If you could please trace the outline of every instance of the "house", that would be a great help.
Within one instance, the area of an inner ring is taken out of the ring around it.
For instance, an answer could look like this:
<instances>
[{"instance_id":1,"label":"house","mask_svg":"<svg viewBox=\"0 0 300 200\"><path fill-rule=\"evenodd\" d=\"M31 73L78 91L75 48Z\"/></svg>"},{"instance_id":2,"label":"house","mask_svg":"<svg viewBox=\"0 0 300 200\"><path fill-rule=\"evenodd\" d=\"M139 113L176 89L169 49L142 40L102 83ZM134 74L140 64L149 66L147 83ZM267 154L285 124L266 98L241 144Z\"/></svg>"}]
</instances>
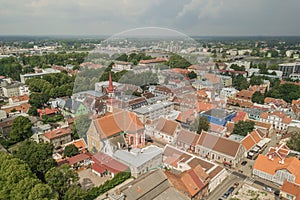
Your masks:
<instances>
[{"instance_id":1,"label":"house","mask_svg":"<svg viewBox=\"0 0 300 200\"><path fill-rule=\"evenodd\" d=\"M163 163L166 168L171 169L170 173L166 173L169 178L174 185L178 187L178 186L183 185L183 191L187 191L185 193L193 199L198 196L205 196L209 193L213 191L226 178L228 174L226 170L222 167L212 162L182 150L170 145L166 145L164 149L163 156ZM190 182L195 186L196 190L190 190L191 188ZM176 189L181 190L180 187Z\"/></svg>"},{"instance_id":2,"label":"house","mask_svg":"<svg viewBox=\"0 0 300 200\"><path fill-rule=\"evenodd\" d=\"M2 86L3 95L6 97L20 96L20 87L24 85L25 84L19 83L21 82L17 82L12 84Z\"/></svg>"},{"instance_id":3,"label":"house","mask_svg":"<svg viewBox=\"0 0 300 200\"><path fill-rule=\"evenodd\" d=\"M242 90L238 92L237 92L234 97L230 98L228 98L227 103L231 105L237 105L241 107L251 107L253 105L252 101L252 97L255 91L246 90Z\"/></svg>"},{"instance_id":4,"label":"house","mask_svg":"<svg viewBox=\"0 0 300 200\"><path fill-rule=\"evenodd\" d=\"M128 167L110 156L101 152L98 152L98 153L92 156L92 166L91 164L92 172L93 172L99 176L109 176L113 177L119 173L121 172L128 171Z\"/></svg>"},{"instance_id":5,"label":"house","mask_svg":"<svg viewBox=\"0 0 300 200\"><path fill-rule=\"evenodd\" d=\"M4 120L0 122L0 132L3 137L6 137L10 131L13 124L13 122L15 118L10 118L8 119L4 119Z\"/></svg>"},{"instance_id":6,"label":"house","mask_svg":"<svg viewBox=\"0 0 300 200\"><path fill-rule=\"evenodd\" d=\"M54 108L47 108L43 109L37 109L38 115L39 113L40 118L43 118L43 116L53 116L57 114L58 113L58 109Z\"/></svg>"},{"instance_id":7,"label":"house","mask_svg":"<svg viewBox=\"0 0 300 200\"><path fill-rule=\"evenodd\" d=\"M262 109L256 108L245 108L244 110L248 115L249 119L257 120L261 120L260 119L261 114L264 112Z\"/></svg>"},{"instance_id":8,"label":"house","mask_svg":"<svg viewBox=\"0 0 300 200\"><path fill-rule=\"evenodd\" d=\"M212 109L202 113L200 113L200 116L205 117L207 118L210 123L213 123L218 125L225 126L227 122L232 120L236 115L236 112L218 108L213 108L215 109Z\"/></svg>"},{"instance_id":9,"label":"house","mask_svg":"<svg viewBox=\"0 0 300 200\"><path fill-rule=\"evenodd\" d=\"M208 158L212 160L234 168L237 167L238 163L244 158L245 152L246 151L242 144L236 141L203 131L202 132L196 146L196 153L203 157Z\"/></svg>"},{"instance_id":10,"label":"house","mask_svg":"<svg viewBox=\"0 0 300 200\"><path fill-rule=\"evenodd\" d=\"M152 145L149 146L141 149L137 148L134 148L129 151L127 150L117 150L113 155L114 158L118 161L124 164L130 168L131 174L132 176L137 177L143 174L156 169L160 168L160 167L162 163L162 149L156 146Z\"/></svg>"},{"instance_id":11,"label":"house","mask_svg":"<svg viewBox=\"0 0 300 200\"><path fill-rule=\"evenodd\" d=\"M74 140L70 142L63 145L64 149L66 146L73 145L71 144L75 145L75 146L79 151L84 153L84 151L85 153L87 149L87 145L84 139L83 138L79 138L81 139Z\"/></svg>"},{"instance_id":12,"label":"house","mask_svg":"<svg viewBox=\"0 0 300 200\"><path fill-rule=\"evenodd\" d=\"M255 130L253 130L253 131L243 138L241 141L242 144L246 150L246 154L248 152L250 152L250 150L263 140L265 136L262 132Z\"/></svg>"},{"instance_id":13,"label":"house","mask_svg":"<svg viewBox=\"0 0 300 200\"><path fill-rule=\"evenodd\" d=\"M163 118L159 118L157 123L155 127L153 132L153 136L167 143L174 143L179 131L181 127L179 123L175 121Z\"/></svg>"},{"instance_id":14,"label":"house","mask_svg":"<svg viewBox=\"0 0 300 200\"><path fill-rule=\"evenodd\" d=\"M240 121L246 121L248 118L248 116L246 112L242 111L237 111L236 115L232 120L233 122L238 123Z\"/></svg>"},{"instance_id":15,"label":"house","mask_svg":"<svg viewBox=\"0 0 300 200\"><path fill-rule=\"evenodd\" d=\"M286 157L290 153L290 149L284 144L280 144L275 147L271 147L267 155L260 154L253 165L253 169L252 174L266 180L273 182L277 184L282 185L284 181L288 181L293 183L300 184L300 170L299 172L300 164L300 160L295 157Z\"/></svg>"},{"instance_id":16,"label":"house","mask_svg":"<svg viewBox=\"0 0 300 200\"><path fill-rule=\"evenodd\" d=\"M26 95L17 96L13 96L9 98L9 104L13 104L19 102L28 102L29 98L29 96L25 94Z\"/></svg>"},{"instance_id":17,"label":"house","mask_svg":"<svg viewBox=\"0 0 300 200\"><path fill-rule=\"evenodd\" d=\"M234 97L237 92L240 92L234 88L230 87L224 87L226 88L222 88L220 94L220 96L221 98Z\"/></svg>"},{"instance_id":18,"label":"house","mask_svg":"<svg viewBox=\"0 0 300 200\"><path fill-rule=\"evenodd\" d=\"M267 136L265 137L271 137L272 133L273 135L274 130L273 125L267 122L263 122L255 120L248 119L247 121L250 121L254 122L255 125L254 126L256 129L262 132Z\"/></svg>"},{"instance_id":19,"label":"house","mask_svg":"<svg viewBox=\"0 0 300 200\"><path fill-rule=\"evenodd\" d=\"M127 62L117 61L116 60L112 66L112 70L115 71L119 72L118 71L126 70L130 70L131 68L131 63Z\"/></svg>"},{"instance_id":20,"label":"house","mask_svg":"<svg viewBox=\"0 0 300 200\"><path fill-rule=\"evenodd\" d=\"M207 102L199 101L197 104L197 112L200 113L204 111L204 112L215 108L217 107L217 105Z\"/></svg>"},{"instance_id":21,"label":"house","mask_svg":"<svg viewBox=\"0 0 300 200\"><path fill-rule=\"evenodd\" d=\"M71 157L67 159L70 166L75 169L79 169L84 168L89 166L91 160L91 156L93 156L89 153L87 152L85 153L81 153Z\"/></svg>"},{"instance_id":22,"label":"house","mask_svg":"<svg viewBox=\"0 0 300 200\"><path fill-rule=\"evenodd\" d=\"M15 103L7 105L1 107L1 110L4 110L7 114L8 116L12 116L19 115L23 113L27 113L29 109L32 106L27 102L18 102L16 103Z\"/></svg>"},{"instance_id":23,"label":"house","mask_svg":"<svg viewBox=\"0 0 300 200\"><path fill-rule=\"evenodd\" d=\"M284 181L282 186L281 187L280 192L280 196L282 199L291 200L300 200L300 185L298 184L293 183L288 181Z\"/></svg>"},{"instance_id":24,"label":"house","mask_svg":"<svg viewBox=\"0 0 300 200\"><path fill-rule=\"evenodd\" d=\"M277 111L273 111L275 112L269 112L271 113L266 112L262 113L261 116L260 121L270 123L273 125L274 129L276 129L278 131L286 131L289 124L291 123L292 119L289 117L283 112Z\"/></svg>"},{"instance_id":25,"label":"house","mask_svg":"<svg viewBox=\"0 0 300 200\"><path fill-rule=\"evenodd\" d=\"M125 146L138 147L143 147L145 144L145 140L144 125L140 120L135 113L119 109L114 112L110 113L105 116L97 118L92 121L90 126L87 132L87 137L88 147L89 151L102 151L107 154L112 155L115 150L121 149Z\"/></svg>"},{"instance_id":26,"label":"house","mask_svg":"<svg viewBox=\"0 0 300 200\"><path fill-rule=\"evenodd\" d=\"M181 129L176 139L176 144L175 144L177 147L186 151L195 152L197 142L199 139L199 134L196 133L185 129Z\"/></svg>"},{"instance_id":27,"label":"house","mask_svg":"<svg viewBox=\"0 0 300 200\"><path fill-rule=\"evenodd\" d=\"M72 117L84 115L88 114L89 110L82 102L74 100L75 99L69 98L66 102L64 106L64 111L65 115L71 115Z\"/></svg>"},{"instance_id":28,"label":"house","mask_svg":"<svg viewBox=\"0 0 300 200\"><path fill-rule=\"evenodd\" d=\"M48 132L44 133L42 138L44 142L48 142L54 145L54 147L58 147L71 141L72 130L69 128L59 128Z\"/></svg>"},{"instance_id":29,"label":"house","mask_svg":"<svg viewBox=\"0 0 300 200\"><path fill-rule=\"evenodd\" d=\"M184 200L188 200L189 198L174 188L162 170L157 170L145 174L132 181L125 185L120 188L117 193L109 196L111 200L151 200L164 200L169 199Z\"/></svg>"},{"instance_id":30,"label":"house","mask_svg":"<svg viewBox=\"0 0 300 200\"><path fill-rule=\"evenodd\" d=\"M225 136L227 128L225 127L227 126L222 126L217 124L211 123L210 122L208 131L212 133L219 134L217 135Z\"/></svg>"},{"instance_id":31,"label":"house","mask_svg":"<svg viewBox=\"0 0 300 200\"><path fill-rule=\"evenodd\" d=\"M163 102L157 103L150 105L146 106L133 110L133 112L135 112L143 123L145 123L148 119L153 120L155 120L161 117L168 115L174 108L174 104L173 102L165 101Z\"/></svg>"}]
</instances>

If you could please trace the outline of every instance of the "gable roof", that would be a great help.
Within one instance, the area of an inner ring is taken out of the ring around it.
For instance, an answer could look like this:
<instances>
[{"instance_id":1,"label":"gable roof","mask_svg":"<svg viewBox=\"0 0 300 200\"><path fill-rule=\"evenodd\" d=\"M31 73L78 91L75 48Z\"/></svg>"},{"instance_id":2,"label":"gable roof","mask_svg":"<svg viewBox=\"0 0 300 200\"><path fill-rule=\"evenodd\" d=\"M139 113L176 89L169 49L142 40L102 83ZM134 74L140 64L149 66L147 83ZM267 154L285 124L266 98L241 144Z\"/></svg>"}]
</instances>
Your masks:
<instances>
[{"instance_id":1,"label":"gable roof","mask_svg":"<svg viewBox=\"0 0 300 200\"><path fill-rule=\"evenodd\" d=\"M179 127L179 123L178 123L174 121L162 118L161 117L158 121L158 122L155 129L156 129L156 130L171 136L174 136L176 129Z\"/></svg>"},{"instance_id":2,"label":"gable roof","mask_svg":"<svg viewBox=\"0 0 300 200\"><path fill-rule=\"evenodd\" d=\"M117 111L109 115L93 120L93 123L101 137L106 138L122 132L135 133L140 130L144 129L144 125L143 124L138 117L134 113L127 111L121 110L117 110Z\"/></svg>"},{"instance_id":3,"label":"gable roof","mask_svg":"<svg viewBox=\"0 0 300 200\"><path fill-rule=\"evenodd\" d=\"M258 170L264 172L268 174L273 175L275 174L277 170L286 170L288 171L295 176L295 183L300 184L300 170L299 172L300 166L300 161L295 157L293 157L285 158L283 164L281 163L282 159L278 157L273 157L271 160L268 156L260 154L259 155L254 164L253 167L254 170Z\"/></svg>"},{"instance_id":4,"label":"gable roof","mask_svg":"<svg viewBox=\"0 0 300 200\"><path fill-rule=\"evenodd\" d=\"M300 185L290 182L285 180L283 183L282 188L281 186L281 191L287 193L296 197L296 200L299 200L300 194Z\"/></svg>"},{"instance_id":5,"label":"gable roof","mask_svg":"<svg viewBox=\"0 0 300 200\"><path fill-rule=\"evenodd\" d=\"M69 158L68 161L69 165L73 165L79 162L81 162L90 158L90 155L86 153L82 154L79 154Z\"/></svg>"},{"instance_id":6,"label":"gable roof","mask_svg":"<svg viewBox=\"0 0 300 200\"><path fill-rule=\"evenodd\" d=\"M182 129L179 133L176 140L178 141L176 142L181 142L188 145L195 146L196 146L197 142L199 138L199 134L197 134L194 132L188 131L190 130Z\"/></svg>"},{"instance_id":7,"label":"gable roof","mask_svg":"<svg viewBox=\"0 0 300 200\"><path fill-rule=\"evenodd\" d=\"M248 151L253 147L260 141L262 140L262 138L260 134L255 130L254 130L249 134L241 141L246 150Z\"/></svg>"},{"instance_id":8,"label":"gable roof","mask_svg":"<svg viewBox=\"0 0 300 200\"><path fill-rule=\"evenodd\" d=\"M236 157L241 145L240 143L223 137L203 131L202 132L198 141L198 145L226 155L228 155L232 157Z\"/></svg>"},{"instance_id":9,"label":"gable roof","mask_svg":"<svg viewBox=\"0 0 300 200\"><path fill-rule=\"evenodd\" d=\"M98 152L98 153L92 156L92 161L94 161L94 166L91 167L96 170L102 169L107 170L116 174L120 172L126 171L128 168L127 166L120 162L108 155L102 152Z\"/></svg>"},{"instance_id":10,"label":"gable roof","mask_svg":"<svg viewBox=\"0 0 300 200\"><path fill-rule=\"evenodd\" d=\"M56 138L63 137L61 136L71 135L72 132L70 128L60 128L44 133L44 137L45 137L50 140Z\"/></svg>"}]
</instances>

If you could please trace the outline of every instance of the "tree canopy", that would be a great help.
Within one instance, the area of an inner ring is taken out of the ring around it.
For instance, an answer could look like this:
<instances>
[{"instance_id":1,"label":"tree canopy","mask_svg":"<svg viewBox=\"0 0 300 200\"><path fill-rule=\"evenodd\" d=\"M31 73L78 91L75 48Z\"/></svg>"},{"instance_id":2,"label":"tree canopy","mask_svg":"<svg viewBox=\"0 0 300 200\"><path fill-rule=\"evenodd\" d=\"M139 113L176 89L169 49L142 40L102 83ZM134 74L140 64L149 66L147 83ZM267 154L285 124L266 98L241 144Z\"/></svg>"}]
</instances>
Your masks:
<instances>
[{"instance_id":1,"label":"tree canopy","mask_svg":"<svg viewBox=\"0 0 300 200\"><path fill-rule=\"evenodd\" d=\"M300 151L300 132L296 132L298 133L293 134L289 140L288 139L287 146L291 149L296 151Z\"/></svg>"},{"instance_id":2,"label":"tree canopy","mask_svg":"<svg viewBox=\"0 0 300 200\"><path fill-rule=\"evenodd\" d=\"M190 130L195 131L199 134L201 134L202 130L207 131L209 128L209 122L206 117L201 116L198 118L191 124L190 129Z\"/></svg>"},{"instance_id":3,"label":"tree canopy","mask_svg":"<svg viewBox=\"0 0 300 200\"><path fill-rule=\"evenodd\" d=\"M236 124L235 125L232 133L235 134L243 136L245 136L249 133L254 130L254 125L256 124L252 121L240 121Z\"/></svg>"},{"instance_id":4,"label":"tree canopy","mask_svg":"<svg viewBox=\"0 0 300 200\"><path fill-rule=\"evenodd\" d=\"M293 84L287 83L285 84L281 84L274 87L267 93L268 98L269 97L274 97L272 98L282 99L289 103L293 102L292 101L300 98L300 86Z\"/></svg>"},{"instance_id":5,"label":"tree canopy","mask_svg":"<svg viewBox=\"0 0 300 200\"><path fill-rule=\"evenodd\" d=\"M26 141L21 142L17 150L12 153L15 157L20 159L27 163L33 173L35 173L39 179L44 180L44 176L47 171L53 167L56 166L56 163L52 156L53 151L53 147L51 144L47 143L37 143L33 141L29 140L24 140Z\"/></svg>"},{"instance_id":6,"label":"tree canopy","mask_svg":"<svg viewBox=\"0 0 300 200\"><path fill-rule=\"evenodd\" d=\"M265 99L264 95L260 92L256 91L256 93L255 91L252 97L252 102L262 104L264 103L264 99Z\"/></svg>"},{"instance_id":7,"label":"tree canopy","mask_svg":"<svg viewBox=\"0 0 300 200\"><path fill-rule=\"evenodd\" d=\"M79 150L78 149L74 144L69 144L71 145L66 146L64 150L64 157L71 157L76 155L79 154Z\"/></svg>"},{"instance_id":8,"label":"tree canopy","mask_svg":"<svg viewBox=\"0 0 300 200\"><path fill-rule=\"evenodd\" d=\"M32 125L31 121L26 117L20 116L18 116L18 117L14 119L11 130L10 131L8 135L8 138L10 142L14 143L22 141L30 137L31 137L32 133L31 129Z\"/></svg>"},{"instance_id":9,"label":"tree canopy","mask_svg":"<svg viewBox=\"0 0 300 200\"><path fill-rule=\"evenodd\" d=\"M174 54L170 56L169 61L166 62L166 66L167 65L173 68L184 68L184 69L188 68L191 64L191 63L181 56L177 54Z\"/></svg>"},{"instance_id":10,"label":"tree canopy","mask_svg":"<svg viewBox=\"0 0 300 200\"><path fill-rule=\"evenodd\" d=\"M28 199L32 200L34 199L53 200L57 200L58 198L57 194L53 192L51 188L45 184L41 183L31 171L28 165L19 159L7 154L3 152L0 152L0 195L1 199L12 200L19 200Z\"/></svg>"}]
</instances>

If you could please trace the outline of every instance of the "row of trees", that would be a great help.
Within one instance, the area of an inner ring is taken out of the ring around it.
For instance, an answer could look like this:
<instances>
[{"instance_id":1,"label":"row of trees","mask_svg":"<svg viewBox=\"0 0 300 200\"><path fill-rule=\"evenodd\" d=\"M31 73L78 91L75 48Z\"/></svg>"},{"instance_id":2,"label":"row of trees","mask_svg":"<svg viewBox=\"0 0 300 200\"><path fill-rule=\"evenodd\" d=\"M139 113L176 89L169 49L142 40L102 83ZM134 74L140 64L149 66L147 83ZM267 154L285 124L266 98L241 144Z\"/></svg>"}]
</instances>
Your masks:
<instances>
[{"instance_id":1,"label":"row of trees","mask_svg":"<svg viewBox=\"0 0 300 200\"><path fill-rule=\"evenodd\" d=\"M57 52L59 53L54 53L44 54L40 56L38 55L28 56L22 55L20 56L20 60L23 65L28 65L32 67L37 67L35 66L41 67L44 65L65 65L69 64L77 66L84 62L85 59L87 55L87 53L80 53L74 52L70 53L64 52Z\"/></svg>"},{"instance_id":2,"label":"row of trees","mask_svg":"<svg viewBox=\"0 0 300 200\"><path fill-rule=\"evenodd\" d=\"M137 65L138 64L140 60L145 60L154 59L149 55L144 54L146 53L132 53L128 55L126 54L122 54L117 58L115 59L118 61L130 62L134 65Z\"/></svg>"}]
</instances>

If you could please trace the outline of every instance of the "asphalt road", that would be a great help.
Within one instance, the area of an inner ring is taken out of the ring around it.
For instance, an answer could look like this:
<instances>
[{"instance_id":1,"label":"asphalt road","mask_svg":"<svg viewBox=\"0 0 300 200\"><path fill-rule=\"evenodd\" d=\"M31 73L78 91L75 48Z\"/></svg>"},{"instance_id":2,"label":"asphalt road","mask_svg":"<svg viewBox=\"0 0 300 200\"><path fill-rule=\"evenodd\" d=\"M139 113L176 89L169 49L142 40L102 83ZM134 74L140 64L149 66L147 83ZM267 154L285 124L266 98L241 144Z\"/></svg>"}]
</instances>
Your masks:
<instances>
[{"instance_id":1,"label":"asphalt road","mask_svg":"<svg viewBox=\"0 0 300 200\"><path fill-rule=\"evenodd\" d=\"M223 199L222 197L225 192L232 186L233 186L235 182L239 182L240 184L241 185L246 178L246 176L244 177L239 176L233 173L231 173L226 179L226 180L221 183L215 190L211 192L207 199L208 200L218 200L219 198ZM233 192L234 193L236 192L236 188ZM230 199L230 196L226 198L229 199Z\"/></svg>"}]
</instances>

